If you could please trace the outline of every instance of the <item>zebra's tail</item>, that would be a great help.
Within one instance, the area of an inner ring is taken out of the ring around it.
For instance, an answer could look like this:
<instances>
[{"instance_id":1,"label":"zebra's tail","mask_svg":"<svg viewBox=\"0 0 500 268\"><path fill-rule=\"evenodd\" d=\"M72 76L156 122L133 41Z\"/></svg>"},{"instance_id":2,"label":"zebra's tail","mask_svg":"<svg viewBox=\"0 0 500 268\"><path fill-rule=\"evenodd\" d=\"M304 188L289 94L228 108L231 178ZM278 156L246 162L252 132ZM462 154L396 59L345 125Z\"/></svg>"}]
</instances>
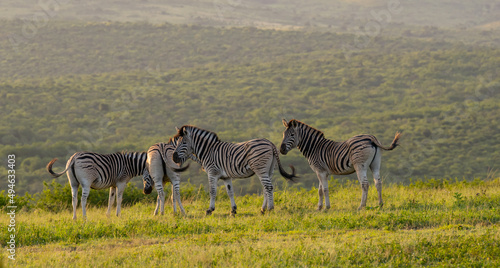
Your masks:
<instances>
[{"instance_id":1,"label":"zebra's tail","mask_svg":"<svg viewBox=\"0 0 500 268\"><path fill-rule=\"evenodd\" d=\"M186 171L189 167L189 165L188 163L185 167L177 168L172 168L173 171L178 172L182 172Z\"/></svg>"},{"instance_id":2,"label":"zebra's tail","mask_svg":"<svg viewBox=\"0 0 500 268\"><path fill-rule=\"evenodd\" d=\"M144 170L142 180L143 178L143 194L148 195L152 193L154 182L149 173L149 166L146 161L146 167Z\"/></svg>"},{"instance_id":3,"label":"zebra's tail","mask_svg":"<svg viewBox=\"0 0 500 268\"><path fill-rule=\"evenodd\" d=\"M63 171L59 173L55 173L52 169L53 164L59 159L55 158L49 162L46 167L47 170L52 176L57 178L58 177L62 175L67 171L70 166L74 164L73 161L72 161L70 165L67 165L66 169ZM71 160L73 160L72 158Z\"/></svg>"},{"instance_id":4,"label":"zebra's tail","mask_svg":"<svg viewBox=\"0 0 500 268\"><path fill-rule=\"evenodd\" d=\"M377 139L374 139L373 141L377 147L378 147L384 150L392 150L398 146L399 145L398 142L401 136L401 132L397 131L399 132L396 132L394 139L391 144L390 147L385 147L382 145L380 143Z\"/></svg>"},{"instance_id":5,"label":"zebra's tail","mask_svg":"<svg viewBox=\"0 0 500 268\"><path fill-rule=\"evenodd\" d=\"M169 168L175 172L182 172L186 171L189 167L189 164L188 164L184 167L180 167L172 160L172 156L173 155L169 154L164 157L163 154L160 154L162 158L163 162L167 164ZM166 172L165 170L164 172Z\"/></svg>"},{"instance_id":6,"label":"zebra's tail","mask_svg":"<svg viewBox=\"0 0 500 268\"><path fill-rule=\"evenodd\" d=\"M292 164L291 166L290 164L291 171L292 169L292 174L288 174L283 168L280 161L278 152L275 146L273 144L273 152L278 164L280 174L286 179L293 182L296 182L292 179L297 177L295 174L295 169Z\"/></svg>"}]
</instances>

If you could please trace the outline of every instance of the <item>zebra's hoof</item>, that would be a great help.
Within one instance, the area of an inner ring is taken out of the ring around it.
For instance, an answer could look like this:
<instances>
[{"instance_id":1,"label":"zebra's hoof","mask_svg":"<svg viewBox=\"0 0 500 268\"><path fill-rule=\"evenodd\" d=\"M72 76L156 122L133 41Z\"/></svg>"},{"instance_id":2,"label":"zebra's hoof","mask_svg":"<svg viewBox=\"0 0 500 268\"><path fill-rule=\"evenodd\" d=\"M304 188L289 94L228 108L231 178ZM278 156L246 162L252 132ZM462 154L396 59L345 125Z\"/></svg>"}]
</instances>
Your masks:
<instances>
[{"instance_id":1,"label":"zebra's hoof","mask_svg":"<svg viewBox=\"0 0 500 268\"><path fill-rule=\"evenodd\" d=\"M366 207L364 206L360 206L356 209L359 211L360 210L362 210Z\"/></svg>"},{"instance_id":2,"label":"zebra's hoof","mask_svg":"<svg viewBox=\"0 0 500 268\"><path fill-rule=\"evenodd\" d=\"M323 207L321 206L323 205L318 205L317 210L317 211L321 211Z\"/></svg>"},{"instance_id":3,"label":"zebra's hoof","mask_svg":"<svg viewBox=\"0 0 500 268\"><path fill-rule=\"evenodd\" d=\"M207 211L206 209L206 216L208 216L212 214L212 210L208 209Z\"/></svg>"},{"instance_id":4,"label":"zebra's hoof","mask_svg":"<svg viewBox=\"0 0 500 268\"><path fill-rule=\"evenodd\" d=\"M261 211L260 211L262 215L264 215L266 211L266 210L261 208Z\"/></svg>"},{"instance_id":5,"label":"zebra's hoof","mask_svg":"<svg viewBox=\"0 0 500 268\"><path fill-rule=\"evenodd\" d=\"M232 210L230 214L230 215L234 217L237 213L236 210Z\"/></svg>"}]
</instances>

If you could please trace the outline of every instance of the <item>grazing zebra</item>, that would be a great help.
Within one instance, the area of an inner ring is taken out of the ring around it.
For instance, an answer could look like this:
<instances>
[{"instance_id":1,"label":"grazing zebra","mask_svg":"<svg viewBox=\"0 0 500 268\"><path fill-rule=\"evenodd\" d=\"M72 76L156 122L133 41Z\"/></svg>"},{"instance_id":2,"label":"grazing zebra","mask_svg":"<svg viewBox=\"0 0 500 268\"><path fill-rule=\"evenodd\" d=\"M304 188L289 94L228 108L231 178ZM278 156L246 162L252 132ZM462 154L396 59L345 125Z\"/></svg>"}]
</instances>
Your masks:
<instances>
[{"instance_id":1,"label":"grazing zebra","mask_svg":"<svg viewBox=\"0 0 500 268\"><path fill-rule=\"evenodd\" d=\"M66 169L59 173L55 173L52 169L53 164L56 162L57 158L50 161L47 166L48 173L57 178L67 172L68 177L72 192L73 219L76 220L77 197L79 184L82 184L82 191L81 202L83 214L83 218L86 219L86 209L87 199L91 188L96 190L110 188L108 207L107 213L108 217L116 195L117 206L115 215L120 216L122 198L124 190L127 184L133 177L142 175L146 167L146 160L147 154L144 152L121 152L110 154L100 154L88 152L78 152L71 156L66 165ZM145 180L152 180L146 177Z\"/></svg>"},{"instance_id":2,"label":"grazing zebra","mask_svg":"<svg viewBox=\"0 0 500 268\"><path fill-rule=\"evenodd\" d=\"M362 194L361 203L358 209L362 209L366 206L366 202L369 186L367 176L367 169L370 168L373 174L376 188L377 188L379 200L379 206L383 207L382 194L382 182L380 176L381 154L379 148L385 150L393 150L397 145L401 133L397 132L393 141L390 147L384 147L373 135L357 135L343 142L337 142L324 138L323 132L297 120L292 120L287 123L283 118L283 123L286 128L283 134L283 140L280 148L280 152L285 155L292 149L296 147L301 151L308 161L311 168L317 175L319 182L319 187L318 191L319 197L318 210L322 209L324 195L326 209L330 208L329 194L328 189L328 175L332 174L339 175L346 175L356 172L357 176L362 188Z\"/></svg>"},{"instance_id":3,"label":"grazing zebra","mask_svg":"<svg viewBox=\"0 0 500 268\"><path fill-rule=\"evenodd\" d=\"M291 181L295 176L295 172L292 165L292 174L287 174L282 167L279 159L279 155L274 144L266 139L256 139L236 144L227 142L220 141L218 137L215 133L192 126L182 126L175 137L179 137L178 143L173 156L174 163L182 163L193 154L196 158L208 175L209 186L210 190L210 206L206 213L209 216L215 209L215 201L218 178L223 180L232 205L231 215L235 215L237 207L234 200L234 196L232 184L232 178L246 178L255 174L259 177L264 189L264 200L261 211L263 214L266 209L271 210L274 208L273 196L273 186L271 180L276 163L277 163L281 175Z\"/></svg>"},{"instance_id":4,"label":"grazing zebra","mask_svg":"<svg viewBox=\"0 0 500 268\"><path fill-rule=\"evenodd\" d=\"M172 198L174 214L176 213L176 201L179 207L179 208L184 215L186 214L181 202L180 195L180 177L178 172L185 171L189 166L182 168L172 161L172 155L175 149L177 143L177 139L171 138L168 143L158 143L150 147L147 153L147 168L144 174L144 193L149 194L152 190L152 186L151 182L153 182L158 193L156 208L153 215L157 215L159 209L162 216L164 213L164 206L165 198L163 189L165 184L170 181L172 184ZM147 180L148 175L152 177L151 181Z\"/></svg>"}]
</instances>

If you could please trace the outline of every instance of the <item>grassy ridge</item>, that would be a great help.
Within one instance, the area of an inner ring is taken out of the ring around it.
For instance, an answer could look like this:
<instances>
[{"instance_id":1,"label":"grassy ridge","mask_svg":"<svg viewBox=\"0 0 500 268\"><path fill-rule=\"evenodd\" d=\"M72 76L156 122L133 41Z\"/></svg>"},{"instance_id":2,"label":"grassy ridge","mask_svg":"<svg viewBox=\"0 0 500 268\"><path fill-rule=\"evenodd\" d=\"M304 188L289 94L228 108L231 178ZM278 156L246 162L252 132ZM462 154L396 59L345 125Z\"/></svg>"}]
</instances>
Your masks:
<instances>
[{"instance_id":1,"label":"grassy ridge","mask_svg":"<svg viewBox=\"0 0 500 268\"><path fill-rule=\"evenodd\" d=\"M229 217L230 205L226 195L221 193L216 204L216 210L212 216L206 217L202 214L208 203L208 197L204 195L194 195L183 200L188 217L172 216L170 207L162 217L151 216L155 205L148 202L125 207L120 218L112 217L106 218L104 208L89 208L87 222L72 222L70 209L55 213L39 209L19 212L16 218L19 227L16 236L19 254L14 266L24 266L30 264L40 266L55 264L67 266L78 266L103 264L107 266L148 264L186 267L199 266L222 266L230 264L234 266L333 266L380 265L384 266L411 265L474 265L495 266L500 264L499 210L500 206L500 178L486 182L476 181L471 183L442 181L433 183L417 182L407 187L392 185L384 188L385 207L381 209L369 206L376 204L376 192L373 186L370 190L367 210L356 211L360 194L359 186L354 184L336 185L332 180L332 209L326 212L314 211L318 191L286 189L275 193L276 210L265 215L258 213L263 196L251 195L237 197L238 214L235 218ZM1 225L1 241L6 241L7 229ZM2 214L0 218L6 220L6 215Z\"/></svg>"}]
</instances>

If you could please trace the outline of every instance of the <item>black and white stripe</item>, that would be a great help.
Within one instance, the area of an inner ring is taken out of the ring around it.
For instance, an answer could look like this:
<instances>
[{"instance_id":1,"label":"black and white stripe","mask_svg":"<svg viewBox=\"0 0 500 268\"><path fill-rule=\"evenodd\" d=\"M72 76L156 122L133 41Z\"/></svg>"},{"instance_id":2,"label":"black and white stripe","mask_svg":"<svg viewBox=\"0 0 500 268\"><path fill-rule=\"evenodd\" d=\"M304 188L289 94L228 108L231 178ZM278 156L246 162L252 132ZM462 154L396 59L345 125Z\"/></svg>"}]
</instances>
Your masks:
<instances>
[{"instance_id":1,"label":"black and white stripe","mask_svg":"<svg viewBox=\"0 0 500 268\"><path fill-rule=\"evenodd\" d=\"M324 138L323 132L297 120L292 120L288 122L283 119L283 123L286 128L283 134L283 140L281 144L280 151L282 154L286 154L291 150L296 147L301 151L308 161L311 168L317 175L319 180L319 197L318 210L322 209L324 195L326 209L330 208L329 194L328 189L328 175L346 175L356 172L362 188L362 194L361 203L358 209L365 207L369 185L367 177L367 169L370 168L373 174L379 198L379 206L383 207L382 194L382 185L380 174L381 154L378 149L389 150L393 150L398 144L401 133L397 132L393 141L390 147L384 147L380 143L373 135L357 135L343 142L338 142Z\"/></svg>"},{"instance_id":2,"label":"black and white stripe","mask_svg":"<svg viewBox=\"0 0 500 268\"><path fill-rule=\"evenodd\" d=\"M271 210L274 208L273 193L273 186L271 180L275 166L277 163L281 175L290 181L295 176L294 169L291 165L292 170L292 174L287 174L282 167L279 159L279 155L275 146L268 139L256 139L236 144L227 142L220 141L216 134L212 132L192 126L182 126L175 137L179 137L178 144L173 155L174 162L179 163L183 163L188 158L193 155L198 161L208 175L210 194L210 207L206 212L207 216L215 210L215 201L218 178L223 180L229 197L230 197L232 209L231 214L236 214L236 208L232 184L232 178L246 178L255 174L259 177L264 189L264 200L261 211L263 212L267 209Z\"/></svg>"},{"instance_id":3,"label":"black and white stripe","mask_svg":"<svg viewBox=\"0 0 500 268\"><path fill-rule=\"evenodd\" d=\"M54 159L48 163L47 168L48 172L54 177L58 177L67 172L67 174L72 191L73 219L76 219L76 214L78 187L82 185L82 194L81 201L83 213L83 217L86 218L86 209L87 199L91 188L96 190L110 188L108 207L107 214L109 215L116 196L117 206L115 215L119 216L121 208L121 204L124 190L128 182L135 176L143 175L146 167L146 162L147 154L144 152L121 152L110 154L101 154L89 152L76 152L67 162L66 169L59 173L52 172L52 167L58 158Z\"/></svg>"},{"instance_id":4,"label":"black and white stripe","mask_svg":"<svg viewBox=\"0 0 500 268\"><path fill-rule=\"evenodd\" d=\"M164 205L165 199L164 190L164 186L167 182L171 182L172 186L172 199L174 214L176 213L176 203L178 204L179 208L184 215L186 214L181 202L180 193L180 177L179 173L187 169L189 165L183 168L173 162L172 157L176 144L177 144L176 139L171 138L168 143L158 143L150 147L147 153L148 156L147 161L147 171L144 175L145 178L147 173L152 179L150 185L148 180L144 179L144 191L146 194L150 193L154 184L158 194L156 208L153 215L157 215L159 210L162 216L164 213Z\"/></svg>"}]
</instances>

